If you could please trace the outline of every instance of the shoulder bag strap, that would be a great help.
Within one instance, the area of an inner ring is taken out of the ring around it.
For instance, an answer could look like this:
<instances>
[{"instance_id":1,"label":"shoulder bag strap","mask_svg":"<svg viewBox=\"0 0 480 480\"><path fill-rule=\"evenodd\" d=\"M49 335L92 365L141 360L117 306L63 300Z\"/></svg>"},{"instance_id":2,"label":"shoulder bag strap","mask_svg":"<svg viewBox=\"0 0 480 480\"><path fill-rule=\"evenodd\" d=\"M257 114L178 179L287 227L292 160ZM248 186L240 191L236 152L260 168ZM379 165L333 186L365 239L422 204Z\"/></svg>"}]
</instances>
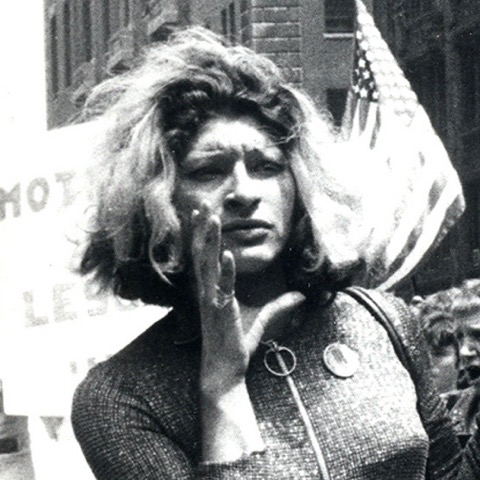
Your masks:
<instances>
[{"instance_id":1,"label":"shoulder bag strap","mask_svg":"<svg viewBox=\"0 0 480 480\"><path fill-rule=\"evenodd\" d=\"M405 368L411 373L410 363L407 356L402 340L389 317L379 303L371 297L368 291L360 287L355 286L347 288L343 291L353 298L370 312L375 319L384 327L388 334L391 342L398 357Z\"/></svg>"}]
</instances>

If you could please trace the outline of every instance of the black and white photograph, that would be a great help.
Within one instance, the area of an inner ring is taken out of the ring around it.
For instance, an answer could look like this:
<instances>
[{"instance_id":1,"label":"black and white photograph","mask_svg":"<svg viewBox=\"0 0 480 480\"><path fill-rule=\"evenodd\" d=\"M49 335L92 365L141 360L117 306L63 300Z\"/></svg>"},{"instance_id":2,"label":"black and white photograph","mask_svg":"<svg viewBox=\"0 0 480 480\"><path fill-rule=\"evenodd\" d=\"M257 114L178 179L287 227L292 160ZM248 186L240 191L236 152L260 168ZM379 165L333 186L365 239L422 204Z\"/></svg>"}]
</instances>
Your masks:
<instances>
[{"instance_id":1,"label":"black and white photograph","mask_svg":"<svg viewBox=\"0 0 480 480\"><path fill-rule=\"evenodd\" d=\"M29 0L0 5L1 85L0 254L0 480L297 480L480 480L480 2L474 0Z\"/></svg>"}]
</instances>

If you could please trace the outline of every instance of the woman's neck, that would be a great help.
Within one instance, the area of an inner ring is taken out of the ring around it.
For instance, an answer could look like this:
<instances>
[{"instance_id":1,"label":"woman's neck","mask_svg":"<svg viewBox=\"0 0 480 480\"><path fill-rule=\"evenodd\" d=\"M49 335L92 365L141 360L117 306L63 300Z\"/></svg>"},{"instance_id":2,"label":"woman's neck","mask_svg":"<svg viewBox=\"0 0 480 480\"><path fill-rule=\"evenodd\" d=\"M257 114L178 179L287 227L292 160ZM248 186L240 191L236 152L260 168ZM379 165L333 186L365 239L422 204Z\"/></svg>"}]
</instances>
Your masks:
<instances>
[{"instance_id":1,"label":"woman's neck","mask_svg":"<svg viewBox=\"0 0 480 480\"><path fill-rule=\"evenodd\" d=\"M272 267L267 270L250 274L238 275L235 289L235 293L239 306L244 326L247 330L255 319L262 308L267 304L287 292L287 284L282 266ZM264 335L264 339L275 338L283 333L287 324L290 324L291 320L290 315L283 318L279 318L272 322L268 325Z\"/></svg>"},{"instance_id":2,"label":"woman's neck","mask_svg":"<svg viewBox=\"0 0 480 480\"><path fill-rule=\"evenodd\" d=\"M262 271L249 274L238 274L236 279L235 292L236 298L240 305L246 308L260 308L270 301L279 296L287 291L286 279L283 269L280 265L276 264L271 266L267 269Z\"/></svg>"},{"instance_id":3,"label":"woman's neck","mask_svg":"<svg viewBox=\"0 0 480 480\"><path fill-rule=\"evenodd\" d=\"M267 304L287 292L288 288L282 265L276 264L263 271L250 274L238 274L236 279L235 290L235 294L240 310L243 323L246 329L251 325L262 308ZM284 332L287 324L291 323L291 315L279 319L268 326L265 332L264 339L276 338ZM197 307L196 304L186 303L181 303L175 309L186 318L191 318Z\"/></svg>"}]
</instances>

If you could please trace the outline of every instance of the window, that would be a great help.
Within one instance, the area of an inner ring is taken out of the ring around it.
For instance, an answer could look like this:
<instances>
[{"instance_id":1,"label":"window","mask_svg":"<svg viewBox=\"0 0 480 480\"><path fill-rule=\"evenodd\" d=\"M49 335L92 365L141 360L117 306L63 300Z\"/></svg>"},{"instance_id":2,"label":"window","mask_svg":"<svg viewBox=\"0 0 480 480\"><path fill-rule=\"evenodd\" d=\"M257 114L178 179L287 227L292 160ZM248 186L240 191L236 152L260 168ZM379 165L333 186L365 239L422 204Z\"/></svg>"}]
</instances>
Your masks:
<instances>
[{"instance_id":1,"label":"window","mask_svg":"<svg viewBox=\"0 0 480 480\"><path fill-rule=\"evenodd\" d=\"M51 69L51 89L54 95L58 92L59 88L58 67L58 49L57 26L57 19L54 15L50 20L50 47Z\"/></svg>"},{"instance_id":2,"label":"window","mask_svg":"<svg viewBox=\"0 0 480 480\"><path fill-rule=\"evenodd\" d=\"M251 40L251 33L248 27L250 25L249 4L248 0L241 0L240 7L240 17L241 19L240 23L241 27L241 43L246 44L244 45L249 45Z\"/></svg>"},{"instance_id":3,"label":"window","mask_svg":"<svg viewBox=\"0 0 480 480\"><path fill-rule=\"evenodd\" d=\"M345 109L348 89L344 88L345 89L327 89L327 107L333 118L334 123L337 127L341 125Z\"/></svg>"},{"instance_id":4,"label":"window","mask_svg":"<svg viewBox=\"0 0 480 480\"><path fill-rule=\"evenodd\" d=\"M468 128L480 124L480 39L475 41L469 41L463 45L460 52L461 56L462 92L463 90L462 109L463 124Z\"/></svg>"},{"instance_id":5,"label":"window","mask_svg":"<svg viewBox=\"0 0 480 480\"><path fill-rule=\"evenodd\" d=\"M104 45L106 50L108 49L108 45L111 33L110 14L110 0L102 0L101 4L103 9L102 10L102 23L103 31Z\"/></svg>"},{"instance_id":6,"label":"window","mask_svg":"<svg viewBox=\"0 0 480 480\"><path fill-rule=\"evenodd\" d=\"M235 11L235 7L234 2L230 2L228 11L229 15L229 20L230 28L229 37L230 41L232 44L236 43L237 37L236 24Z\"/></svg>"},{"instance_id":7,"label":"window","mask_svg":"<svg viewBox=\"0 0 480 480\"><path fill-rule=\"evenodd\" d=\"M423 60L420 64L414 65L407 69L408 75L411 79L412 87L416 93L420 102L425 109L434 127L439 135L443 137L446 132L446 111L445 70L443 58L441 56L433 57L428 60Z\"/></svg>"},{"instance_id":8,"label":"window","mask_svg":"<svg viewBox=\"0 0 480 480\"><path fill-rule=\"evenodd\" d=\"M130 22L130 14L131 16L130 7L130 0L124 0L123 5L123 23L126 28L129 24Z\"/></svg>"},{"instance_id":9,"label":"window","mask_svg":"<svg viewBox=\"0 0 480 480\"><path fill-rule=\"evenodd\" d=\"M247 13L248 9L248 0L241 0L241 13L242 15Z\"/></svg>"},{"instance_id":10,"label":"window","mask_svg":"<svg viewBox=\"0 0 480 480\"><path fill-rule=\"evenodd\" d=\"M221 15L221 32L226 39L228 39L231 44L235 44L237 40L237 27L236 18L235 3L230 1L228 8L223 8L220 13Z\"/></svg>"},{"instance_id":11,"label":"window","mask_svg":"<svg viewBox=\"0 0 480 480\"><path fill-rule=\"evenodd\" d=\"M226 9L222 9L221 12L221 25L222 33L226 38L228 29L227 16L227 11Z\"/></svg>"},{"instance_id":12,"label":"window","mask_svg":"<svg viewBox=\"0 0 480 480\"><path fill-rule=\"evenodd\" d=\"M82 9L83 40L84 50L84 60L88 63L92 58L92 52L93 48L92 41L92 37L91 6L91 0L83 0Z\"/></svg>"},{"instance_id":13,"label":"window","mask_svg":"<svg viewBox=\"0 0 480 480\"><path fill-rule=\"evenodd\" d=\"M466 225L468 225L468 237L470 249L472 252L480 250L480 183L475 183L466 186L465 189L466 209L465 213L466 219Z\"/></svg>"},{"instance_id":14,"label":"window","mask_svg":"<svg viewBox=\"0 0 480 480\"><path fill-rule=\"evenodd\" d=\"M353 33L354 29L354 21L355 11L354 0L325 0L325 29L326 33Z\"/></svg>"},{"instance_id":15,"label":"window","mask_svg":"<svg viewBox=\"0 0 480 480\"><path fill-rule=\"evenodd\" d=\"M64 51L64 62L65 86L70 86L72 82L72 58L71 37L71 33L70 26L71 22L70 7L70 3L65 1L63 8Z\"/></svg>"}]
</instances>

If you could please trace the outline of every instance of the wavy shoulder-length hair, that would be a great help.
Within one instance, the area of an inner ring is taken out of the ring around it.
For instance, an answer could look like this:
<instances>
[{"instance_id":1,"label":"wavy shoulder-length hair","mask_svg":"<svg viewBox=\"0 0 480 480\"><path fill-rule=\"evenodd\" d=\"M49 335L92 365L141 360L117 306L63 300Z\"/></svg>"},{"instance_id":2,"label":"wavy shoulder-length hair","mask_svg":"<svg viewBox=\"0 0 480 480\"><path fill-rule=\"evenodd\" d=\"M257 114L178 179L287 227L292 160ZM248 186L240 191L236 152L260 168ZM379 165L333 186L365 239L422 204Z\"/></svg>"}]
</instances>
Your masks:
<instances>
[{"instance_id":1,"label":"wavy shoulder-length hair","mask_svg":"<svg viewBox=\"0 0 480 480\"><path fill-rule=\"evenodd\" d=\"M333 263L323 247L323 235L338 236L338 232L326 225L322 235L314 235L305 204L309 197L302 187L301 177L304 159L308 158L311 164L318 164L318 173L328 195L330 218L346 220L354 203L351 195L334 182L322 166L324 146L334 142L334 133L327 116L318 112L306 95L286 82L280 70L271 60L244 47L227 45L218 37L206 30L197 27L178 32L166 43L152 46L144 53L137 66L128 72L105 81L95 88L85 105L84 114L85 119L101 119L102 130L97 148L103 158L96 171L97 189L94 220L80 268L81 273L90 275L104 288L109 288L122 297L167 306L177 305L190 291L185 271L180 219L177 214L173 197L177 165L185 155L200 126L211 117L227 113L253 116L281 147L291 161L293 174L297 182L298 204L294 232L286 250L285 264L292 287L307 292L314 288L334 289L348 282L363 264L357 249L348 247L347 240L343 237L348 254Z\"/></svg>"}]
</instances>

